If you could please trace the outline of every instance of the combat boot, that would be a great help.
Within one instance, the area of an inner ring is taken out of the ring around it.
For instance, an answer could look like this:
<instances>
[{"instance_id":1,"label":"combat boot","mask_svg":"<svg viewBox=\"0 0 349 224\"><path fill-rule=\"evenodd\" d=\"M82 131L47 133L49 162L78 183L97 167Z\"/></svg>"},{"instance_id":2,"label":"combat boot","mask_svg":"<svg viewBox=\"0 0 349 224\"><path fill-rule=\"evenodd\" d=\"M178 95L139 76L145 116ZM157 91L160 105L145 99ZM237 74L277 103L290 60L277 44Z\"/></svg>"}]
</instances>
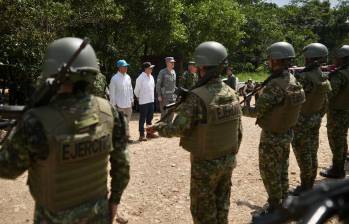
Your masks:
<instances>
[{"instance_id":1,"label":"combat boot","mask_svg":"<svg viewBox=\"0 0 349 224\"><path fill-rule=\"evenodd\" d=\"M331 167L325 170L320 172L320 175L327 178L331 178L340 179L344 178L346 174L345 173L344 168L339 168L335 166L331 166Z\"/></svg>"},{"instance_id":2,"label":"combat boot","mask_svg":"<svg viewBox=\"0 0 349 224\"><path fill-rule=\"evenodd\" d=\"M261 211L256 213L252 215L252 219L251 223L253 224L254 223L262 223L264 218L274 212L278 209L282 207L280 206L275 206L269 205Z\"/></svg>"}]
</instances>

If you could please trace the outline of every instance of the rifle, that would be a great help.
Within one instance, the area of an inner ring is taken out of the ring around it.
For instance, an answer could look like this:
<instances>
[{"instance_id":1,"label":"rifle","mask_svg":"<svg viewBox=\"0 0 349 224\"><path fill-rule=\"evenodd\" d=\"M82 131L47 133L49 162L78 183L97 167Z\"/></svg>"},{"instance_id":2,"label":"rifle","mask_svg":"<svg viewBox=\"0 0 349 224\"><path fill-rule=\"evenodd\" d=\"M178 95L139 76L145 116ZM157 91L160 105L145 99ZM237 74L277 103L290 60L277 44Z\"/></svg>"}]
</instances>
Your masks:
<instances>
[{"instance_id":1,"label":"rifle","mask_svg":"<svg viewBox=\"0 0 349 224\"><path fill-rule=\"evenodd\" d=\"M341 70L345 69L349 66L349 62L344 64L343 65L336 68L328 74L328 78L329 77L334 74Z\"/></svg>"},{"instance_id":2,"label":"rifle","mask_svg":"<svg viewBox=\"0 0 349 224\"><path fill-rule=\"evenodd\" d=\"M244 103L248 97L249 98L251 96L255 95L257 93L263 88L273 79L277 77L278 77L279 74L274 74L270 75L267 79L262 82L260 86L256 87L252 92L246 95L245 99L240 102L240 104Z\"/></svg>"},{"instance_id":3,"label":"rifle","mask_svg":"<svg viewBox=\"0 0 349 224\"><path fill-rule=\"evenodd\" d=\"M287 223L291 221L299 221L296 223L307 224L311 223L314 224L321 224L325 222L336 215L341 219L346 220L345 224L349 219L349 180L343 180L341 181L335 181L327 183L322 183L316 187L311 191L306 192L298 197L290 197L286 199L283 209L278 210L270 215L253 220L253 224L272 224Z\"/></svg>"},{"instance_id":4,"label":"rifle","mask_svg":"<svg viewBox=\"0 0 349 224\"><path fill-rule=\"evenodd\" d=\"M0 105L0 114L1 118L7 120L0 123L0 128L13 128L18 122L16 121L20 120L24 113L30 109L48 104L52 98L57 92L62 84L68 77L68 73L70 72L70 68L83 49L89 44L89 39L85 38L79 47L71 57L67 63L63 64L61 68L59 69L57 77L50 82L46 82L37 89L29 99L26 105L18 106L4 105ZM8 137L6 135L5 139Z\"/></svg>"}]
</instances>

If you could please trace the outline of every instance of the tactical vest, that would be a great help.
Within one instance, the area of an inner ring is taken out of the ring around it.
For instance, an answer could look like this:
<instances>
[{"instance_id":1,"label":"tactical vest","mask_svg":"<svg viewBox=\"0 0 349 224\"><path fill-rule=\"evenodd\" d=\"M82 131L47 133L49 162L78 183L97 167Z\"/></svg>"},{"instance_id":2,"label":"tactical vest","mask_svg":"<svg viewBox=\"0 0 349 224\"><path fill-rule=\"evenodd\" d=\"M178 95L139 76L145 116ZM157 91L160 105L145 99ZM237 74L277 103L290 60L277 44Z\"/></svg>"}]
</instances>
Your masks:
<instances>
[{"instance_id":1,"label":"tactical vest","mask_svg":"<svg viewBox=\"0 0 349 224\"><path fill-rule=\"evenodd\" d=\"M51 105L33 109L30 112L40 120L43 125L48 140L49 150L49 154L47 159L38 161L29 169L28 182L32 196L37 203L53 212L59 212L76 206L82 203L102 198L107 197L108 156L112 148L112 133L114 122L112 111L108 102L102 98L92 97L92 108L84 113L76 114L69 113L61 109Z\"/></svg>"},{"instance_id":2,"label":"tactical vest","mask_svg":"<svg viewBox=\"0 0 349 224\"><path fill-rule=\"evenodd\" d=\"M304 104L302 105L301 112L302 114L307 115L320 111L324 105L327 95L331 88L328 80L324 80L322 74L322 72L319 67L318 69L314 70L304 73L306 79L311 81L313 85L313 87L310 93L306 93L306 100Z\"/></svg>"},{"instance_id":3,"label":"tactical vest","mask_svg":"<svg viewBox=\"0 0 349 224\"><path fill-rule=\"evenodd\" d=\"M305 101L305 94L301 86L302 85L297 84L296 80L294 76L290 74L286 77L281 77L272 79L268 85L273 85L277 86L283 90L285 94L284 99L282 103L273 107L271 111L266 114L262 117L257 119L257 124L263 129L275 133L283 133L296 124L298 119L299 113L302 105Z\"/></svg>"},{"instance_id":4,"label":"tactical vest","mask_svg":"<svg viewBox=\"0 0 349 224\"><path fill-rule=\"evenodd\" d=\"M238 139L239 119L241 115L241 109L239 103L236 99L235 93L227 84L222 83L223 87L219 89L216 93L209 92L206 86L198 88L192 91L192 93L198 96L205 104L207 115L206 121L197 125L184 136L180 140L180 144L184 149L188 151L198 160L206 160L215 159L230 154L236 154L238 151Z\"/></svg>"},{"instance_id":5,"label":"tactical vest","mask_svg":"<svg viewBox=\"0 0 349 224\"><path fill-rule=\"evenodd\" d=\"M337 95L338 96L333 97L330 102L330 109L337 110L349 110L349 70L348 68L346 69L338 71L345 77L346 81L346 85L340 89L340 90Z\"/></svg>"}]
</instances>

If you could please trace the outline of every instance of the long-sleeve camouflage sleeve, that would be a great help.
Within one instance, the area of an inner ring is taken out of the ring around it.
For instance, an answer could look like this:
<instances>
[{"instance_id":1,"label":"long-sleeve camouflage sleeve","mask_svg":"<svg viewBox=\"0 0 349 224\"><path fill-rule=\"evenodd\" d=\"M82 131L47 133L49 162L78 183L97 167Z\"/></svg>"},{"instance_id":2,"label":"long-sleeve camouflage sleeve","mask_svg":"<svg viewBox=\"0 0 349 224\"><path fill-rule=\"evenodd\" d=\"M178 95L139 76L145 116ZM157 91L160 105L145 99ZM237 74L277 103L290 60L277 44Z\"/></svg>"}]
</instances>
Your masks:
<instances>
[{"instance_id":1,"label":"long-sleeve camouflage sleeve","mask_svg":"<svg viewBox=\"0 0 349 224\"><path fill-rule=\"evenodd\" d=\"M156 87L156 92L158 97L161 96L162 96L162 92L161 91L163 83L163 76L164 78L163 70L161 70L158 74L157 78Z\"/></svg>"},{"instance_id":2,"label":"long-sleeve camouflage sleeve","mask_svg":"<svg viewBox=\"0 0 349 224\"><path fill-rule=\"evenodd\" d=\"M7 141L2 145L0 152L0 177L10 179L14 179L16 178L27 170L32 162L38 159L46 159L48 155L48 144L46 135L45 135L43 127L39 120L29 112L25 114L23 119L21 123L12 131L11 135Z\"/></svg>"},{"instance_id":3,"label":"long-sleeve camouflage sleeve","mask_svg":"<svg viewBox=\"0 0 349 224\"><path fill-rule=\"evenodd\" d=\"M309 81L311 80L305 78L305 74L303 72L302 74L295 76L297 80L302 86L305 93L305 94L309 94L312 90L314 87L312 81Z\"/></svg>"},{"instance_id":4,"label":"long-sleeve camouflage sleeve","mask_svg":"<svg viewBox=\"0 0 349 224\"><path fill-rule=\"evenodd\" d=\"M180 137L184 136L185 132L189 130L192 126L196 124L200 121L204 119L205 109L204 105L200 98L193 94L190 94L180 106L176 110L177 115L172 123L167 123L161 122L155 125L154 124L154 129L159 132L160 135L164 137Z\"/></svg>"},{"instance_id":5,"label":"long-sleeve camouflage sleeve","mask_svg":"<svg viewBox=\"0 0 349 224\"><path fill-rule=\"evenodd\" d=\"M130 178L130 173L129 157L127 147L127 135L128 135L126 127L126 120L122 114L113 110L114 114L114 123L115 123L113 131L113 146L114 150L111 152L110 157L111 168L110 172L111 180L111 190L110 201L114 203L119 204L123 192L127 186Z\"/></svg>"},{"instance_id":6,"label":"long-sleeve camouflage sleeve","mask_svg":"<svg viewBox=\"0 0 349 224\"><path fill-rule=\"evenodd\" d=\"M331 75L329 78L331 85L332 90L329 94L329 97L330 99L338 95L339 92L341 88L345 85L346 81L346 79L342 73L338 72L336 73Z\"/></svg>"},{"instance_id":7,"label":"long-sleeve camouflage sleeve","mask_svg":"<svg viewBox=\"0 0 349 224\"><path fill-rule=\"evenodd\" d=\"M244 116L253 117L258 119L264 116L266 113L270 112L274 105L280 104L284 99L284 94L283 90L279 87L274 85L267 85L263 90L262 94L259 96L255 107L243 107L242 111Z\"/></svg>"},{"instance_id":8,"label":"long-sleeve camouflage sleeve","mask_svg":"<svg viewBox=\"0 0 349 224\"><path fill-rule=\"evenodd\" d=\"M91 90L91 94L104 98L106 97L106 92L105 92L107 87L107 83L106 78L102 73L98 73L95 78L93 85L90 86Z\"/></svg>"}]
</instances>

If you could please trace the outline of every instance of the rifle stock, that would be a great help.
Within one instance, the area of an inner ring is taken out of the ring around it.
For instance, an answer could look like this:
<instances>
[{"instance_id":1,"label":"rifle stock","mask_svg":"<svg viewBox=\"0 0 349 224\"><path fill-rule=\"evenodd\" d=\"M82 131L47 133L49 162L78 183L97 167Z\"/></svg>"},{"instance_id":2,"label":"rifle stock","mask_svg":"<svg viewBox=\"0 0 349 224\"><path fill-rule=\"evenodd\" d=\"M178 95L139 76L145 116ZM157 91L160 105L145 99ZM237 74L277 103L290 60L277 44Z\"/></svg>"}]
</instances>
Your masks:
<instances>
[{"instance_id":1,"label":"rifle stock","mask_svg":"<svg viewBox=\"0 0 349 224\"><path fill-rule=\"evenodd\" d=\"M349 65L349 63L347 63L343 64L343 65L338 67L329 73L328 76L329 77L334 74L343 69L346 69Z\"/></svg>"}]
</instances>

